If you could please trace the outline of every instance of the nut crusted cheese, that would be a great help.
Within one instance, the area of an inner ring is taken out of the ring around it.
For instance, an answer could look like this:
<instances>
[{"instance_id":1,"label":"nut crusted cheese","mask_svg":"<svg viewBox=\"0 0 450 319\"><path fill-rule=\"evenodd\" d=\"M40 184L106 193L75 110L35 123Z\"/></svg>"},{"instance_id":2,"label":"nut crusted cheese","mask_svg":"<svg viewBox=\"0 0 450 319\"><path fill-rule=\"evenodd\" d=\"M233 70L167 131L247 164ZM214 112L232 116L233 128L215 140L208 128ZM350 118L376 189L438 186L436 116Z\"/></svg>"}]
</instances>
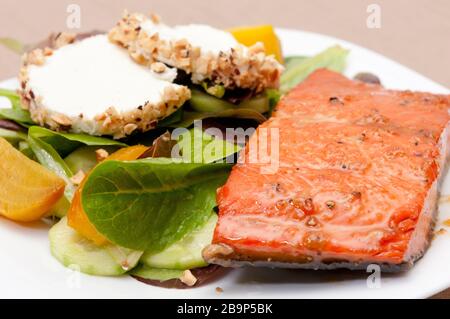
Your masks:
<instances>
[{"instance_id":1,"label":"nut crusted cheese","mask_svg":"<svg viewBox=\"0 0 450 319\"><path fill-rule=\"evenodd\" d=\"M38 49L24 55L20 77L21 81L21 94L24 104L29 110L34 121L55 130L66 130L77 133L86 133L92 135L111 135L119 139L136 131L146 131L154 128L159 120L169 115L190 98L189 88L172 83L176 76L176 70L160 64L149 68L134 62L124 49L110 42L107 35L96 35L77 42L69 43L54 51L48 48L44 50Z\"/></svg>"},{"instance_id":2,"label":"nut crusted cheese","mask_svg":"<svg viewBox=\"0 0 450 319\"><path fill-rule=\"evenodd\" d=\"M230 89L239 88L250 89L256 94L261 92L267 88L277 88L283 67L273 56L267 56L261 43L248 47L239 44L230 33L204 25L190 25L170 27L161 23L158 18L154 16L150 18L138 13L134 14L126 14L109 33L110 40L128 49L131 57L140 63L146 65L158 61L182 70L190 74L193 83L198 84L204 81L209 81L215 84L220 84Z\"/></svg>"}]
</instances>

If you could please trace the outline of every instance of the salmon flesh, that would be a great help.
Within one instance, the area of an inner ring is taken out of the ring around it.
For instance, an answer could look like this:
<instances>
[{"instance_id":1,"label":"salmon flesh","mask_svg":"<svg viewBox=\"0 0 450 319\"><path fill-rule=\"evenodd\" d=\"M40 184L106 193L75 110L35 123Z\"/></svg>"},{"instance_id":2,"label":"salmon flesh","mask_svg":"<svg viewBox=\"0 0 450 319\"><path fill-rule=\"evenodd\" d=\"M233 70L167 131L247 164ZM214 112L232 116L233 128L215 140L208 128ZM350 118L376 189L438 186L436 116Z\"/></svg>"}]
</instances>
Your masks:
<instances>
[{"instance_id":1,"label":"salmon flesh","mask_svg":"<svg viewBox=\"0 0 450 319\"><path fill-rule=\"evenodd\" d=\"M324 269L344 268L364 269L370 264L379 264L384 271L396 271L408 269L421 257L430 243L440 185L448 157L450 96L417 92L388 90L378 85L352 81L337 73L323 69L315 72L280 101L272 118L260 125L240 155L241 163L235 165L226 184L218 190L219 220L215 230L212 244L204 249L203 256L208 262L228 266L250 265L276 267ZM257 149L257 145L278 142L277 171L264 173L262 162L249 160L252 149ZM278 130L278 140L263 137L262 131Z\"/></svg>"}]
</instances>

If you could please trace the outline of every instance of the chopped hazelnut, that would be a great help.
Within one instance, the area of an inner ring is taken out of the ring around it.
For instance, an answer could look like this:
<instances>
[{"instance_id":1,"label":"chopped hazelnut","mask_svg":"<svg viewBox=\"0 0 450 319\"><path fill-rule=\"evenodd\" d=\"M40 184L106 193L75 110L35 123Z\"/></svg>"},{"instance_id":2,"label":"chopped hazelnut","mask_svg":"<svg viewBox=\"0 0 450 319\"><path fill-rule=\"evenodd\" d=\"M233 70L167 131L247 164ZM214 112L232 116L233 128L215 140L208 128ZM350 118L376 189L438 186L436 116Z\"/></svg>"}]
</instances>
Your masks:
<instances>
[{"instance_id":1,"label":"chopped hazelnut","mask_svg":"<svg viewBox=\"0 0 450 319\"><path fill-rule=\"evenodd\" d=\"M51 56L53 54L53 50L51 48L47 47L44 49L44 55L47 56Z\"/></svg>"},{"instance_id":2,"label":"chopped hazelnut","mask_svg":"<svg viewBox=\"0 0 450 319\"><path fill-rule=\"evenodd\" d=\"M156 73L163 73L166 69L166 65L160 62L155 62L151 64L151 70Z\"/></svg>"},{"instance_id":3,"label":"chopped hazelnut","mask_svg":"<svg viewBox=\"0 0 450 319\"><path fill-rule=\"evenodd\" d=\"M51 116L51 119L57 123L58 124L62 126L69 126L73 123L72 122L69 117L66 116L61 114L56 114Z\"/></svg>"},{"instance_id":4,"label":"chopped hazelnut","mask_svg":"<svg viewBox=\"0 0 450 319\"><path fill-rule=\"evenodd\" d=\"M66 45L74 42L76 38L76 34L72 33L71 33L62 32L58 34L54 41L54 45L56 49L57 49Z\"/></svg>"},{"instance_id":5,"label":"chopped hazelnut","mask_svg":"<svg viewBox=\"0 0 450 319\"><path fill-rule=\"evenodd\" d=\"M197 279L192 273L190 270L185 270L180 278L181 281L188 286L194 286L197 281Z\"/></svg>"},{"instance_id":6,"label":"chopped hazelnut","mask_svg":"<svg viewBox=\"0 0 450 319\"><path fill-rule=\"evenodd\" d=\"M152 22L156 24L160 23L161 19L159 16L153 13L151 13L150 16Z\"/></svg>"},{"instance_id":7,"label":"chopped hazelnut","mask_svg":"<svg viewBox=\"0 0 450 319\"><path fill-rule=\"evenodd\" d=\"M71 182L76 185L80 185L83 180L85 177L85 173L81 170L80 169L77 173L70 178Z\"/></svg>"},{"instance_id":8,"label":"chopped hazelnut","mask_svg":"<svg viewBox=\"0 0 450 319\"><path fill-rule=\"evenodd\" d=\"M125 125L124 128L124 132L126 135L130 135L133 131L137 129L137 125L135 124L130 123L130 124Z\"/></svg>"},{"instance_id":9,"label":"chopped hazelnut","mask_svg":"<svg viewBox=\"0 0 450 319\"><path fill-rule=\"evenodd\" d=\"M28 54L26 59L29 64L39 65L43 65L45 62L45 57L44 53L42 49L35 49Z\"/></svg>"},{"instance_id":10,"label":"chopped hazelnut","mask_svg":"<svg viewBox=\"0 0 450 319\"><path fill-rule=\"evenodd\" d=\"M216 258L222 258L222 257L231 255L235 252L234 251L231 247L225 244L211 244L203 249L202 254L204 259L206 260L210 260Z\"/></svg>"},{"instance_id":11,"label":"chopped hazelnut","mask_svg":"<svg viewBox=\"0 0 450 319\"><path fill-rule=\"evenodd\" d=\"M106 159L109 155L109 154L106 150L102 149L98 149L94 152L96 153L96 158L98 162L100 162Z\"/></svg>"},{"instance_id":12,"label":"chopped hazelnut","mask_svg":"<svg viewBox=\"0 0 450 319\"><path fill-rule=\"evenodd\" d=\"M219 287L216 287L215 289L217 293L222 293L224 291L223 288Z\"/></svg>"}]
</instances>

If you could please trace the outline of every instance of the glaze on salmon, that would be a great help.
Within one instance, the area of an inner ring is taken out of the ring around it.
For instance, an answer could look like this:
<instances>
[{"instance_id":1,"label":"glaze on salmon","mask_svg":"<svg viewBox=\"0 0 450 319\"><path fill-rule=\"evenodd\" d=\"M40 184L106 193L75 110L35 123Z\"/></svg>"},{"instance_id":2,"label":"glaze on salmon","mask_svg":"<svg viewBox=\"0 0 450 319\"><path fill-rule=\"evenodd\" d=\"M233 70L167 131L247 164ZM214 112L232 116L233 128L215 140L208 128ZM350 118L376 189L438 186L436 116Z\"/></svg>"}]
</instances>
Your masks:
<instances>
[{"instance_id":1,"label":"glaze on salmon","mask_svg":"<svg viewBox=\"0 0 450 319\"><path fill-rule=\"evenodd\" d=\"M214 233L213 243L204 250L203 255L208 262L227 266L254 265L322 269L342 268L361 269L372 263L380 264L386 272L407 269L421 256L428 246L436 210L438 190L448 156L450 95L437 95L426 93L386 90L380 86L350 80L332 71L318 70L281 100L273 117L261 125L250 140L241 156L243 163L235 165L227 182L218 192L219 220ZM261 174L262 163L248 163L249 149L260 141L260 130L273 127L279 130L279 168L275 174Z\"/></svg>"}]
</instances>

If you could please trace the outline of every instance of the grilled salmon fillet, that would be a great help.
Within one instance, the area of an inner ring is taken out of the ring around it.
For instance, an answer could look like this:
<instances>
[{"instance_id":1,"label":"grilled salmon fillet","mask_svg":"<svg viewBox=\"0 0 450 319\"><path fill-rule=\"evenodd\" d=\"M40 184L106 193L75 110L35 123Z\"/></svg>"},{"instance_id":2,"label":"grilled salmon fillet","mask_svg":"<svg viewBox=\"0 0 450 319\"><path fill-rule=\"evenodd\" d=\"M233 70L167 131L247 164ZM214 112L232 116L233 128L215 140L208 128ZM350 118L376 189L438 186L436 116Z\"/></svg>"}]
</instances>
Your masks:
<instances>
[{"instance_id":1,"label":"grilled salmon fillet","mask_svg":"<svg viewBox=\"0 0 450 319\"><path fill-rule=\"evenodd\" d=\"M350 80L332 71L318 70L281 100L273 117L259 127L241 154L241 163L236 164L227 182L218 192L219 219L211 245L205 248L203 255L208 262L229 266L253 265L258 266L321 269L347 268L364 269L369 264L379 264L384 271L397 271L410 268L428 247L433 226L439 187L448 157L450 96L416 92L386 90L380 86ZM260 133L269 128L279 132L279 168L273 173L264 173L262 169L265 163L249 160L251 148L256 149L258 144L273 141Z\"/></svg>"}]
</instances>

